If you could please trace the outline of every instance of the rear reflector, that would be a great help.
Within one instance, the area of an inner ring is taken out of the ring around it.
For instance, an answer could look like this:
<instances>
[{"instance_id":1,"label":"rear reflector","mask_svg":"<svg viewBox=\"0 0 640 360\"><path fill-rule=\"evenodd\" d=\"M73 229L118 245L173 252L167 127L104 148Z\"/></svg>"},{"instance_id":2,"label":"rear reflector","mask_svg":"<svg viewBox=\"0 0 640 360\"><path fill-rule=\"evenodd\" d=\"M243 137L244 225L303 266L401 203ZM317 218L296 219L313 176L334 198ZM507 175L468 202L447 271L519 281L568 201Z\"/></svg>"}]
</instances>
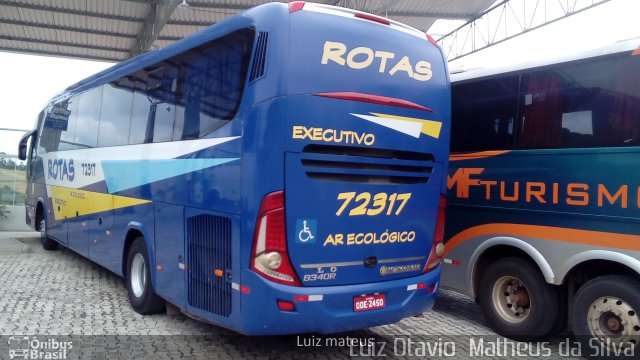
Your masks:
<instances>
[{"instance_id":1,"label":"rear reflector","mask_svg":"<svg viewBox=\"0 0 640 360\"><path fill-rule=\"evenodd\" d=\"M434 292L437 288L437 283L433 284L427 289L427 293L430 294Z\"/></svg>"},{"instance_id":2,"label":"rear reflector","mask_svg":"<svg viewBox=\"0 0 640 360\"><path fill-rule=\"evenodd\" d=\"M295 296L294 297L294 302L305 302L322 301L323 299L323 295L297 295Z\"/></svg>"},{"instance_id":3,"label":"rear reflector","mask_svg":"<svg viewBox=\"0 0 640 360\"><path fill-rule=\"evenodd\" d=\"M358 18L375 22L386 25L390 25L390 24L389 20L380 17L365 13L356 13L354 17Z\"/></svg>"},{"instance_id":4,"label":"rear reflector","mask_svg":"<svg viewBox=\"0 0 640 360\"><path fill-rule=\"evenodd\" d=\"M338 99L385 105L418 110L432 112L434 110L406 100L395 98L377 95L352 92L334 92L332 93L316 93L315 96L319 96Z\"/></svg>"},{"instance_id":5,"label":"rear reflector","mask_svg":"<svg viewBox=\"0 0 640 360\"><path fill-rule=\"evenodd\" d=\"M445 258L444 260L443 258L443 262L447 264L456 265L456 266L460 265L460 261L458 260L454 260Z\"/></svg>"},{"instance_id":6,"label":"rear reflector","mask_svg":"<svg viewBox=\"0 0 640 360\"><path fill-rule=\"evenodd\" d=\"M407 291L417 290L421 289L425 289L427 286L427 284L425 283L417 283L419 284L415 284L409 285L407 287Z\"/></svg>"},{"instance_id":7,"label":"rear reflector","mask_svg":"<svg viewBox=\"0 0 640 360\"><path fill-rule=\"evenodd\" d=\"M286 311L291 312L296 310L295 305L291 302L282 300L278 300L277 303L278 308L282 311Z\"/></svg>"}]
</instances>

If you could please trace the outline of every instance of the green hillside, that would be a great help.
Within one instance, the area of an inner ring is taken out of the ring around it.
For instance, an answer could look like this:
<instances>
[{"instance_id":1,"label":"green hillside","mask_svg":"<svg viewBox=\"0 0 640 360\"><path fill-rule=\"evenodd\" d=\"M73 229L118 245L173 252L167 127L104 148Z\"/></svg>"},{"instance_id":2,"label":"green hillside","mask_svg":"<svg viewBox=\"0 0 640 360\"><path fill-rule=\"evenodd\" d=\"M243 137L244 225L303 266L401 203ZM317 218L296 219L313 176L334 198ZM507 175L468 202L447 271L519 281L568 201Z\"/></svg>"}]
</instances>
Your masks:
<instances>
[{"instance_id":1,"label":"green hillside","mask_svg":"<svg viewBox=\"0 0 640 360\"><path fill-rule=\"evenodd\" d=\"M5 204L11 204L14 196L14 188L16 192L15 196L16 204L23 204L26 191L26 171L4 169L0 168L0 203Z\"/></svg>"}]
</instances>

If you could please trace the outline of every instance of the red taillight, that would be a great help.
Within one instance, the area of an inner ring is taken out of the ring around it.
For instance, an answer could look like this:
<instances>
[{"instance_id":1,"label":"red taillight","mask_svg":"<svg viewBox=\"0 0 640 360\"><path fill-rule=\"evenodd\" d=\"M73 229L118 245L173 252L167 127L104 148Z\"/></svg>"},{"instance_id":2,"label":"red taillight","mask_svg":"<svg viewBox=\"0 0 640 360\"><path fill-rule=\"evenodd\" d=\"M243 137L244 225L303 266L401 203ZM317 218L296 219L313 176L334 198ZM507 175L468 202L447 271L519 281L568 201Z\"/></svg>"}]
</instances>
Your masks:
<instances>
[{"instance_id":1,"label":"red taillight","mask_svg":"<svg viewBox=\"0 0 640 360\"><path fill-rule=\"evenodd\" d=\"M285 213L284 204L284 192L281 191L269 194L263 198L255 229L251 265L251 269L255 271L262 276L272 281L283 284L298 286L300 285L292 265L289 259L287 246Z\"/></svg>"},{"instance_id":2,"label":"red taillight","mask_svg":"<svg viewBox=\"0 0 640 360\"><path fill-rule=\"evenodd\" d=\"M439 265L444 255L444 230L446 210L446 198L444 195L440 195L438 212L437 217L432 248L428 259L424 269L423 270L423 274L433 269Z\"/></svg>"},{"instance_id":3,"label":"red taillight","mask_svg":"<svg viewBox=\"0 0 640 360\"><path fill-rule=\"evenodd\" d=\"M302 10L305 4L305 1L294 1L289 3L289 9L290 13L296 12L297 11Z\"/></svg>"},{"instance_id":4,"label":"red taillight","mask_svg":"<svg viewBox=\"0 0 640 360\"><path fill-rule=\"evenodd\" d=\"M318 96L345 100L369 103L392 106L411 109L433 112L433 110L418 104L406 100L395 98L377 95L352 92L334 92L330 93L316 93L313 95Z\"/></svg>"},{"instance_id":5,"label":"red taillight","mask_svg":"<svg viewBox=\"0 0 640 360\"><path fill-rule=\"evenodd\" d=\"M356 13L354 16L358 18L375 22L386 25L390 25L390 21L387 19L369 14L365 13Z\"/></svg>"}]
</instances>

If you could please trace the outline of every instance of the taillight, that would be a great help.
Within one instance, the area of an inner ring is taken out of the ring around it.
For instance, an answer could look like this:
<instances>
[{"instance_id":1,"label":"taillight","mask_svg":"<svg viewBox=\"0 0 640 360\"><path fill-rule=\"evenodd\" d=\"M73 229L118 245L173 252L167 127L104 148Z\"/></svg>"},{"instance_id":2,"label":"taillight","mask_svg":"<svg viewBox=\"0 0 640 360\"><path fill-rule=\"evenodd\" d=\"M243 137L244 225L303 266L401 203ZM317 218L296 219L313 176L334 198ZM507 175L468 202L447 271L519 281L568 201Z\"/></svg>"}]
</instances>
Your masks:
<instances>
[{"instance_id":1,"label":"taillight","mask_svg":"<svg viewBox=\"0 0 640 360\"><path fill-rule=\"evenodd\" d=\"M289 3L289 9L290 13L292 13L303 9L305 4L305 1L294 1Z\"/></svg>"},{"instance_id":2,"label":"taillight","mask_svg":"<svg viewBox=\"0 0 640 360\"><path fill-rule=\"evenodd\" d=\"M437 42L431 35L427 34L426 34L426 36L429 42L436 46L438 46Z\"/></svg>"},{"instance_id":3,"label":"taillight","mask_svg":"<svg viewBox=\"0 0 640 360\"><path fill-rule=\"evenodd\" d=\"M255 271L262 276L272 281L288 285L301 286L289 259L287 247L284 201L284 191L267 194L263 199L257 221L255 230L251 264L251 269Z\"/></svg>"},{"instance_id":4,"label":"taillight","mask_svg":"<svg viewBox=\"0 0 640 360\"><path fill-rule=\"evenodd\" d=\"M405 108L433 112L433 110L418 104L402 99L377 95L354 92L333 92L331 93L316 93L313 95L324 97L361 102L377 104Z\"/></svg>"},{"instance_id":5,"label":"taillight","mask_svg":"<svg viewBox=\"0 0 640 360\"><path fill-rule=\"evenodd\" d=\"M357 13L354 15L357 19L358 18L375 22L385 25L390 25L390 21L387 19L370 14L366 13Z\"/></svg>"},{"instance_id":6,"label":"taillight","mask_svg":"<svg viewBox=\"0 0 640 360\"><path fill-rule=\"evenodd\" d=\"M424 269L423 268L423 273L425 273L432 270L439 265L443 258L445 249L444 244L444 231L446 208L446 198L444 195L440 195L439 204L432 248L428 259Z\"/></svg>"}]
</instances>

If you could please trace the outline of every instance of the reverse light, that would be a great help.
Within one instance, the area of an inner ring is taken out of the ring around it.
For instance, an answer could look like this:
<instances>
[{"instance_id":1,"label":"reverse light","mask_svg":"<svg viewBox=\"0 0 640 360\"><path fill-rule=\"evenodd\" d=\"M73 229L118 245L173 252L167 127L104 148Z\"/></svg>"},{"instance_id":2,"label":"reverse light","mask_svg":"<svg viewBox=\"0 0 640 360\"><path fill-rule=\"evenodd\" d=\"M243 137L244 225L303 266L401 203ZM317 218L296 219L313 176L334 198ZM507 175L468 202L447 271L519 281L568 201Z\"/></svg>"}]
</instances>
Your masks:
<instances>
[{"instance_id":1,"label":"reverse light","mask_svg":"<svg viewBox=\"0 0 640 360\"><path fill-rule=\"evenodd\" d=\"M421 273L425 273L434 269L441 263L445 251L444 240L444 230L446 210L446 198L444 195L440 195L436 224L435 228L432 248L428 259L424 269Z\"/></svg>"},{"instance_id":2,"label":"reverse light","mask_svg":"<svg viewBox=\"0 0 640 360\"><path fill-rule=\"evenodd\" d=\"M256 224L251 264L251 269L267 279L278 283L287 285L300 286L299 282L289 259L287 246L284 201L284 191L267 194L263 199Z\"/></svg>"}]
</instances>

